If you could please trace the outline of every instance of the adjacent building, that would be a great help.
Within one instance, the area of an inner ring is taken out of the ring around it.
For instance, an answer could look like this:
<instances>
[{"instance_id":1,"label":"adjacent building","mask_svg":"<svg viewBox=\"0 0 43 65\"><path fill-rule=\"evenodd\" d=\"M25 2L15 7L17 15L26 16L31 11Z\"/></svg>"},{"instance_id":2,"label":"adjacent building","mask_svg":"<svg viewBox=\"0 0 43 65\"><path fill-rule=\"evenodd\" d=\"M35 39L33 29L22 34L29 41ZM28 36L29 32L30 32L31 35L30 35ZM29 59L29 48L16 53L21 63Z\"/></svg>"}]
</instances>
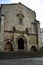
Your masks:
<instances>
[{"instance_id":1,"label":"adjacent building","mask_svg":"<svg viewBox=\"0 0 43 65\"><path fill-rule=\"evenodd\" d=\"M36 20L36 13L24 5L20 3L16 3L14 4L4 4L0 5L0 50L5 51L12 51L25 50L29 51L32 50L30 51L36 50L34 51L40 50L41 46L41 39L40 26L40 22Z\"/></svg>"}]
</instances>

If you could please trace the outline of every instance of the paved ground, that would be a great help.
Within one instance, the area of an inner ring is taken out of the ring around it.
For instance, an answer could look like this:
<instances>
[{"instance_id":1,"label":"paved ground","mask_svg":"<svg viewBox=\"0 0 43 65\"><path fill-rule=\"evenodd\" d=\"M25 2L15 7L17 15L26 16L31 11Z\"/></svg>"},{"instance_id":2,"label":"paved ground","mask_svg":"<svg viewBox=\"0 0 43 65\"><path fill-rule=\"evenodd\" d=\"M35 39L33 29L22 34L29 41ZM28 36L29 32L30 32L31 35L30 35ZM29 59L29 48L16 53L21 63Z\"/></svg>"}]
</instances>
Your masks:
<instances>
[{"instance_id":1,"label":"paved ground","mask_svg":"<svg viewBox=\"0 0 43 65\"><path fill-rule=\"evenodd\" d=\"M34 58L22 59L7 59L5 60L6 59L0 60L0 65L43 65L43 57L39 57L41 58Z\"/></svg>"}]
</instances>

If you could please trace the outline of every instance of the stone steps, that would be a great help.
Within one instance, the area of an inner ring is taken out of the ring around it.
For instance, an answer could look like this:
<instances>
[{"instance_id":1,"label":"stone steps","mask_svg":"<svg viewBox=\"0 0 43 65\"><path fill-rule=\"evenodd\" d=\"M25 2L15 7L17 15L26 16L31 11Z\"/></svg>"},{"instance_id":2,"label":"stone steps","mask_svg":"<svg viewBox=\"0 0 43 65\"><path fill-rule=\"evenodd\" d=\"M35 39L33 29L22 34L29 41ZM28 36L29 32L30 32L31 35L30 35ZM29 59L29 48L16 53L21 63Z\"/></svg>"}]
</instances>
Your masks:
<instances>
[{"instance_id":1,"label":"stone steps","mask_svg":"<svg viewBox=\"0 0 43 65\"><path fill-rule=\"evenodd\" d=\"M43 57L43 53L41 52L23 52L19 51L21 52L0 52L0 59L17 59L24 58L28 58L39 57Z\"/></svg>"}]
</instances>

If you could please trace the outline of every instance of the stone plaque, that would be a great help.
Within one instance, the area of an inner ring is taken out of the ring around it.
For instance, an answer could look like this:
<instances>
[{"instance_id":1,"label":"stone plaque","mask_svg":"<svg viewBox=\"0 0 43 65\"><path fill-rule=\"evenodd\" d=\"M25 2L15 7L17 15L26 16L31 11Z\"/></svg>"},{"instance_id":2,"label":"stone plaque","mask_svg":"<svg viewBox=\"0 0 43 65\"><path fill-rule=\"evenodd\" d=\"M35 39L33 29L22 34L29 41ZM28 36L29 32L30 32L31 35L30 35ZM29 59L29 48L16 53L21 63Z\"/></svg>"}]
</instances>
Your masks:
<instances>
[{"instance_id":1,"label":"stone plaque","mask_svg":"<svg viewBox=\"0 0 43 65\"><path fill-rule=\"evenodd\" d=\"M30 35L29 38L29 43L34 43L32 44L37 43L37 39L36 35Z\"/></svg>"}]
</instances>

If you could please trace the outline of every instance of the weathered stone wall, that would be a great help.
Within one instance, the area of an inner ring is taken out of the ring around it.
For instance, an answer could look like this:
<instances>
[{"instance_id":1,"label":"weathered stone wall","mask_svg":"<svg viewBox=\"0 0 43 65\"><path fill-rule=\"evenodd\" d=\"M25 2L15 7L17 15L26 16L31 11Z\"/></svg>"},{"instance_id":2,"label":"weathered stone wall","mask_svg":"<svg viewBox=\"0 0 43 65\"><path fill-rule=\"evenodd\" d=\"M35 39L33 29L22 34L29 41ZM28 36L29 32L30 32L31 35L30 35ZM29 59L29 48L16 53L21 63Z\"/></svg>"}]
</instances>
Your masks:
<instances>
[{"instance_id":1,"label":"weathered stone wall","mask_svg":"<svg viewBox=\"0 0 43 65\"><path fill-rule=\"evenodd\" d=\"M18 5L3 5L2 8L2 14L5 15L5 30L12 30L13 28L13 26L15 26L17 30L23 30L24 32L25 28L29 28L27 29L32 28L32 26L31 22L34 22L35 17L35 13L29 9L28 9L24 6L20 4L16 4ZM21 10L21 12L24 16L23 20L23 24L21 25L19 24L19 20L17 16L16 15L20 12Z\"/></svg>"},{"instance_id":2,"label":"weathered stone wall","mask_svg":"<svg viewBox=\"0 0 43 65\"><path fill-rule=\"evenodd\" d=\"M23 38L24 42L24 49L30 50L32 46L35 46L38 50L38 45L40 46L41 42L39 40L40 40L40 32L39 34L40 28L39 27L41 26L37 26L38 28L38 40L39 42L38 43L37 45L37 37L36 39L37 35L33 35L36 34L36 28L33 23L37 21L35 21L36 16L35 12L31 10L25 6L19 3L17 4L3 4L1 10L2 15L4 15L4 19L1 20L1 32L0 37L1 35L0 40L2 40L2 42L0 43L2 43L0 47L0 48L4 50L5 42L5 40L11 40L15 43L14 44L12 43L14 47L13 46L14 50L18 50L18 44L17 40L20 38ZM19 15L20 11L22 15L23 14L24 16L23 20L21 25L20 26L19 19L17 16L18 13ZM26 33L26 28L28 28L28 33ZM16 30L16 33L13 28L14 26ZM19 31L23 32L24 30L24 33L19 33L21 32ZM17 32L18 30L19 32ZM38 23L38 25L39 25L39 24ZM5 31L6 31L6 32L5 33ZM31 34L32 34L32 35L31 36ZM3 44L3 42L4 42L4 43Z\"/></svg>"}]
</instances>

